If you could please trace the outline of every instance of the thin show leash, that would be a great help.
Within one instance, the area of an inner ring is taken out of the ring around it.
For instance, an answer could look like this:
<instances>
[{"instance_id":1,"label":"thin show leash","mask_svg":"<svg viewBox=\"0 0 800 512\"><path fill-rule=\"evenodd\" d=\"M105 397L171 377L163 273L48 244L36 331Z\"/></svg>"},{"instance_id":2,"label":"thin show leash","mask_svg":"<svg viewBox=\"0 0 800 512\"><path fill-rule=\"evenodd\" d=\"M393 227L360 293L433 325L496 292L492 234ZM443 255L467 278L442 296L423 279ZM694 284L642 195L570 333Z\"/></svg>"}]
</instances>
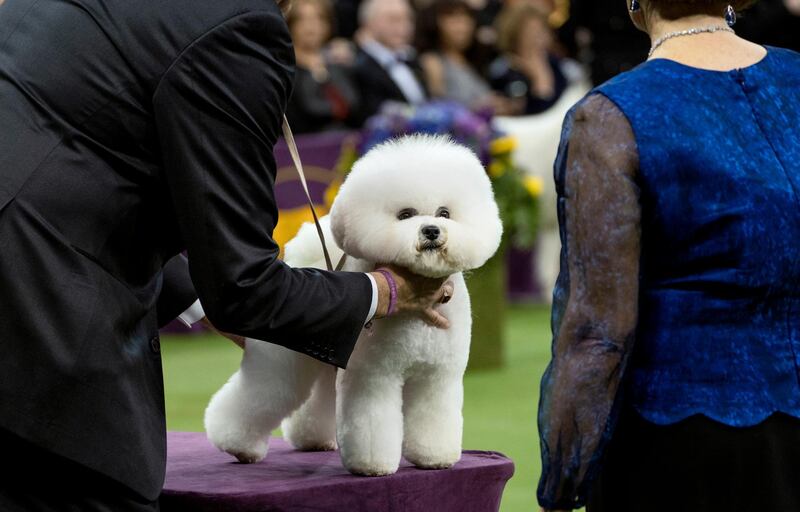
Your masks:
<instances>
[{"instance_id":1,"label":"thin show leash","mask_svg":"<svg viewBox=\"0 0 800 512\"><path fill-rule=\"evenodd\" d=\"M340 271L343 267L346 261L347 255L344 253L334 269L330 255L327 246L324 234L321 226L312 200L310 194L306 178L304 173L302 164L293 134L287 119L284 115L282 127L283 132L294 166L299 176L316 228L322 247L327 269L329 271Z\"/></svg>"},{"instance_id":2,"label":"thin show leash","mask_svg":"<svg viewBox=\"0 0 800 512\"><path fill-rule=\"evenodd\" d=\"M284 115L282 127L283 133L296 170L299 176L309 207L311 211L324 254L327 270L332 271L334 270L322 228L319 221L309 190L303 169L302 164L293 134L287 119ZM375 270L380 273L385 277L390 288L390 301L388 309L388 315L392 314L396 311L397 297L397 287L396 282L391 273L384 269ZM341 271L348 257L344 253L336 266L334 271ZM367 330L371 330L372 324L372 320L366 324Z\"/></svg>"}]
</instances>

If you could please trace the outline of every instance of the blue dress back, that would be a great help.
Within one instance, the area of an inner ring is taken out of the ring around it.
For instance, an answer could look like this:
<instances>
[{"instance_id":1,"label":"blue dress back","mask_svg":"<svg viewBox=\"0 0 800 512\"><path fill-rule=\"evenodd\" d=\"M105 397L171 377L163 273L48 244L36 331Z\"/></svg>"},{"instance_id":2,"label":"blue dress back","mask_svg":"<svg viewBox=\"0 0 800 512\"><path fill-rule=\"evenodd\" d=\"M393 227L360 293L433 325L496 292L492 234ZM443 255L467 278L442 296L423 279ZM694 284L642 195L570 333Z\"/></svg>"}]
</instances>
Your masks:
<instances>
[{"instance_id":1,"label":"blue dress back","mask_svg":"<svg viewBox=\"0 0 800 512\"><path fill-rule=\"evenodd\" d=\"M698 69L665 59L655 59L595 89L619 107L630 123L638 146L642 217L640 306L636 340L628 370L625 401L651 422L669 424L699 413L731 426L755 425L777 410L800 418L800 54L770 47L763 61L741 70L721 72Z\"/></svg>"}]
</instances>

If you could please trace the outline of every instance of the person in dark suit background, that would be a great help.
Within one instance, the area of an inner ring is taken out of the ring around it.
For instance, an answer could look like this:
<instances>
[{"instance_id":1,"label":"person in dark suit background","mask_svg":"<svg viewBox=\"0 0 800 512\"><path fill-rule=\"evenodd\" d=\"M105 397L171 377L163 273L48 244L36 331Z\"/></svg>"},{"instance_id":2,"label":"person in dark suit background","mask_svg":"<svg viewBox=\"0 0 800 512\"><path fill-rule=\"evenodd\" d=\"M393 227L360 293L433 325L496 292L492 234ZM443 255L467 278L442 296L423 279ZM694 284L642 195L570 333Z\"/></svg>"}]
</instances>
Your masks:
<instances>
[{"instance_id":1,"label":"person in dark suit background","mask_svg":"<svg viewBox=\"0 0 800 512\"><path fill-rule=\"evenodd\" d=\"M427 97L422 71L411 43L414 36L414 13L407 0L366 0L361 3L359 13L360 29L357 35L358 47L355 63L355 75L357 84L362 96L362 116L366 118L378 112L382 104L388 100L416 105L425 102Z\"/></svg>"},{"instance_id":2,"label":"person in dark suit background","mask_svg":"<svg viewBox=\"0 0 800 512\"><path fill-rule=\"evenodd\" d=\"M289 268L278 259L279 249L270 236L278 218L273 191L276 168L272 153L292 84L294 61L290 37L280 9L273 0L141 0L6 0L0 9L0 125L5 133L0 138L0 445L0 510L115 510L156 510L165 470L165 423L158 327L199 298L210 321L221 330L277 343L344 368L365 321L388 313L389 283L381 274L339 273ZM450 292L448 284L414 277L396 268L398 309L423 315L430 322L444 328L448 322L432 308ZM190 261L175 257L185 249Z\"/></svg>"}]
</instances>

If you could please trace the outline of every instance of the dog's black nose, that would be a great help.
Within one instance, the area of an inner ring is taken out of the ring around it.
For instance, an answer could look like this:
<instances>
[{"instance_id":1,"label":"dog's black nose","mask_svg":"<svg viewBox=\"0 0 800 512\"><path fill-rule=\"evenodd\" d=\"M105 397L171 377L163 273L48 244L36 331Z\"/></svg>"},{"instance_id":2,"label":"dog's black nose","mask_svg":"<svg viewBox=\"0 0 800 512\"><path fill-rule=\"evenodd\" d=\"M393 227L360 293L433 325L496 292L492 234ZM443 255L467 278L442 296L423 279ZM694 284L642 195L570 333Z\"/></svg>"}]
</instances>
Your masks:
<instances>
[{"instance_id":1,"label":"dog's black nose","mask_svg":"<svg viewBox=\"0 0 800 512\"><path fill-rule=\"evenodd\" d=\"M424 226L421 231L424 236L429 240L433 241L439 238L441 232L439 227L435 226Z\"/></svg>"}]
</instances>

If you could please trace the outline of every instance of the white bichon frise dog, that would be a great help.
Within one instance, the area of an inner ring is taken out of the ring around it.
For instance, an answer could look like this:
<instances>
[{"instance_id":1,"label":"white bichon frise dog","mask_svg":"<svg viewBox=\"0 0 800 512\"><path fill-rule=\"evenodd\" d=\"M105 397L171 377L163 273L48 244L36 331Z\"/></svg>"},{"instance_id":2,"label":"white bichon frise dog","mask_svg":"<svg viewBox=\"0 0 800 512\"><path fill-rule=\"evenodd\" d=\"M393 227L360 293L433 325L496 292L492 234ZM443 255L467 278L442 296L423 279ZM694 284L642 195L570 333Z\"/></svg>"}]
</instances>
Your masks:
<instances>
[{"instance_id":1,"label":"white bichon frise dog","mask_svg":"<svg viewBox=\"0 0 800 512\"><path fill-rule=\"evenodd\" d=\"M452 301L438 307L452 325L446 330L434 328L415 316L398 315L376 321L371 329L362 332L344 372L284 347L248 339L240 370L214 395L205 413L205 427L211 442L244 462L256 462L266 457L268 436L281 422L285 438L300 450L330 450L339 447L343 465L352 473L377 476L395 473L402 456L420 468L448 468L461 458L463 375L467 364L471 334L471 312L468 292L461 272L480 267L497 251L503 230L489 179L473 152L443 137L409 136L378 146L357 161L342 187L329 216L321 219L327 240L336 240L330 257L336 263L344 251L348 256L344 270L370 272L377 264L394 264L426 277L449 277L455 286ZM314 226L307 224L286 247L286 262L293 267L324 267L322 249Z\"/></svg>"}]
</instances>

